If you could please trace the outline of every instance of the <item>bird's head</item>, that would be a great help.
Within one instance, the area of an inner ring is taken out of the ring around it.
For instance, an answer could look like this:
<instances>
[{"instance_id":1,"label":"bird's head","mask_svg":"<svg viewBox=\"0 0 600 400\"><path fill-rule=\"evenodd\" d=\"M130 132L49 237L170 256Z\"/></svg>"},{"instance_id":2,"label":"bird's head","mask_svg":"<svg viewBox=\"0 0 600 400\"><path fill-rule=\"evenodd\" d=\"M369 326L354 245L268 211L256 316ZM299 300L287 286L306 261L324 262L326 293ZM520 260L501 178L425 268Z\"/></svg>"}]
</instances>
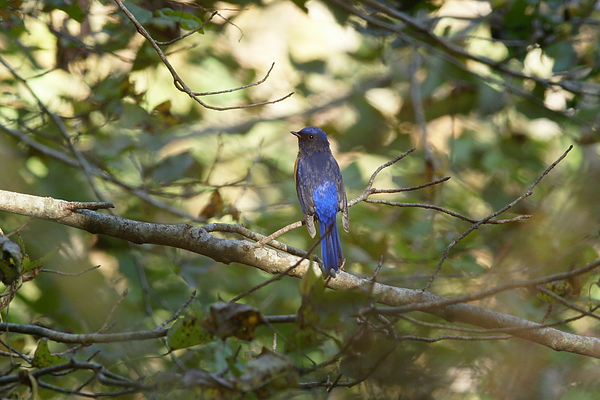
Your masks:
<instances>
[{"instance_id":1,"label":"bird's head","mask_svg":"<svg viewBox=\"0 0 600 400\"><path fill-rule=\"evenodd\" d=\"M301 151L321 151L329 149L329 144L326 133L318 127L308 126L297 132L293 131L290 132L298 138L299 147Z\"/></svg>"}]
</instances>

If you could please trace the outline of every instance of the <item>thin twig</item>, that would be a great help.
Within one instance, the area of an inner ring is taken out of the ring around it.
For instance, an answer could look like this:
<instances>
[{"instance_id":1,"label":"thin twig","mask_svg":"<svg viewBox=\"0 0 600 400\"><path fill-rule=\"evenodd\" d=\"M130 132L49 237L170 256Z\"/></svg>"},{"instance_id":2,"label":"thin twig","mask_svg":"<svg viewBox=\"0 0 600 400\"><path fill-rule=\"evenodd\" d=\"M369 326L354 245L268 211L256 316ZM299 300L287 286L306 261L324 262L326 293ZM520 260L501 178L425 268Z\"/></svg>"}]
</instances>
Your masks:
<instances>
[{"instance_id":1,"label":"thin twig","mask_svg":"<svg viewBox=\"0 0 600 400\"><path fill-rule=\"evenodd\" d=\"M448 256L451 249L463 239L483 224L513 207L524 199L532 195L533 194L533 190L543 178L563 160L572 149L574 145L570 145L568 149L555 161L532 183L527 191L507 205L475 223L459 236L452 241L446 248L437 266L423 291L430 291L431 286L437 275L441 269L443 264Z\"/></svg>"},{"instance_id":2,"label":"thin twig","mask_svg":"<svg viewBox=\"0 0 600 400\"><path fill-rule=\"evenodd\" d=\"M371 194L384 194L404 192L418 190L448 181L448 180L452 178L448 176L431 181L424 184L415 186L402 188L386 189L374 189L376 188L371 189Z\"/></svg>"},{"instance_id":3,"label":"thin twig","mask_svg":"<svg viewBox=\"0 0 600 400\"><path fill-rule=\"evenodd\" d=\"M144 27L127 8L123 3L122 0L114 0L117 5L135 26L138 32L147 40L158 55L164 65L166 66L174 80L174 84L177 89L185 93L199 104L208 109L220 111L239 109L254 107L262 105L272 104L283 101L293 95L293 92L275 100L254 103L245 105L221 107L209 105L200 99L183 80L169 61L157 42L152 37ZM229 90L231 91L242 90L243 86Z\"/></svg>"},{"instance_id":4,"label":"thin twig","mask_svg":"<svg viewBox=\"0 0 600 400\"><path fill-rule=\"evenodd\" d=\"M130 291L126 288L117 300L117 301L113 306L105 319L104 323L100 329L98 329L97 333L104 333L111 329L114 325L111 321L115 313L127 296L129 292Z\"/></svg>"},{"instance_id":5,"label":"thin twig","mask_svg":"<svg viewBox=\"0 0 600 400\"><path fill-rule=\"evenodd\" d=\"M189 307L189 306L195 298L198 291L194 290L189 297L171 317L166 320L158 326L158 330L163 328L167 325L179 318L179 317L184 310Z\"/></svg>"},{"instance_id":6,"label":"thin twig","mask_svg":"<svg viewBox=\"0 0 600 400\"><path fill-rule=\"evenodd\" d=\"M79 162L79 166L82 168L90 186L98 198L106 203L106 199L95 183L93 177L92 168L88 162L78 149L73 144L67 128L62 118L50 111L46 105L41 100L25 79L18 74L5 60L1 59L0 61L9 71L27 90L31 96L35 99L38 106L54 123L66 141L69 148Z\"/></svg>"},{"instance_id":7,"label":"thin twig","mask_svg":"<svg viewBox=\"0 0 600 400\"><path fill-rule=\"evenodd\" d=\"M590 312L570 302L561 296L542 286L539 285L535 287L540 291L556 300L558 302L571 309L575 310L584 315L600 320L600 315Z\"/></svg>"},{"instance_id":8,"label":"thin twig","mask_svg":"<svg viewBox=\"0 0 600 400\"><path fill-rule=\"evenodd\" d=\"M253 83L237 87L232 89L228 89L219 91L205 92L194 92L193 94L196 96L202 96L215 95L233 92L259 85L265 82L268 78L274 67L275 63L274 61L264 77L258 81Z\"/></svg>"},{"instance_id":9,"label":"thin twig","mask_svg":"<svg viewBox=\"0 0 600 400\"><path fill-rule=\"evenodd\" d=\"M152 318L155 314L152 308L152 302L151 289L149 281L143 264L138 253L135 249L132 243L127 243L130 250L130 253L134 255L132 259L139 279L139 284L142 292L142 296L144 308L144 311L148 317Z\"/></svg>"},{"instance_id":10,"label":"thin twig","mask_svg":"<svg viewBox=\"0 0 600 400\"><path fill-rule=\"evenodd\" d=\"M421 342L432 343L444 340L471 341L484 341L501 340L505 340L514 339L514 336L510 335L504 335L482 336L471 336L449 335L445 335L434 337L422 337L410 335L398 335L393 338L400 341L405 340L417 341Z\"/></svg>"},{"instance_id":11,"label":"thin twig","mask_svg":"<svg viewBox=\"0 0 600 400\"><path fill-rule=\"evenodd\" d=\"M278 237L284 234L305 224L304 220L300 221L297 221L284 227L255 243L253 247L261 247L271 242Z\"/></svg>"},{"instance_id":12,"label":"thin twig","mask_svg":"<svg viewBox=\"0 0 600 400\"><path fill-rule=\"evenodd\" d=\"M427 125L421 90L421 83L418 78L418 72L421 67L421 56L417 50L412 53L412 58L410 64L410 93L414 111L414 117L421 134L421 146L425 163L425 175L427 179L431 179L435 174L434 165L434 161L429 140Z\"/></svg>"},{"instance_id":13,"label":"thin twig","mask_svg":"<svg viewBox=\"0 0 600 400\"><path fill-rule=\"evenodd\" d=\"M385 256L381 255L378 263L373 274L368 280L372 282L376 282L376 279L383 265L384 257Z\"/></svg>"},{"instance_id":14,"label":"thin twig","mask_svg":"<svg viewBox=\"0 0 600 400\"><path fill-rule=\"evenodd\" d=\"M392 165L402 159L415 150L415 148L412 148L377 168L371 176L364 191L358 196L348 202L348 206L351 207L359 202L363 201L369 203L387 205L397 207L416 207L436 210L458 218L465 221L478 224L479 220L468 217L461 214L436 205L420 203L409 203L397 202L380 199L374 199L369 196L376 194L386 194L404 192L417 190L448 181L451 177L445 177L420 185L405 188L385 189L379 189L373 188L374 181L378 174L384 169ZM519 216L507 219L499 220L489 220L484 223L488 224L502 224L530 218L530 215L519 215Z\"/></svg>"},{"instance_id":15,"label":"thin twig","mask_svg":"<svg viewBox=\"0 0 600 400\"><path fill-rule=\"evenodd\" d=\"M314 242L307 252L301 258L288 268L280 273L269 279L251 288L244 292L237 295L230 300L231 303L235 302L248 295L266 286L275 281L279 280L290 272L302 263L302 262L310 257L315 248L319 245L321 241L329 231L327 231L324 235ZM331 279L331 276L327 277Z\"/></svg>"},{"instance_id":16,"label":"thin twig","mask_svg":"<svg viewBox=\"0 0 600 400\"><path fill-rule=\"evenodd\" d=\"M235 233L257 242L265 239L266 237L241 225L233 225L221 223L213 223L203 226L203 229L209 232L218 232ZM300 257L305 256L308 252L285 244L276 240L269 241L269 245L275 249Z\"/></svg>"},{"instance_id":17,"label":"thin twig","mask_svg":"<svg viewBox=\"0 0 600 400\"><path fill-rule=\"evenodd\" d=\"M364 192L360 195L348 202L348 206L351 207L352 205L361 201L368 196L369 191L371 190L375 179L380 172L384 169L394 164L404 158L409 154L415 151L417 149L413 147L389 161L380 166L374 171L369 180L366 188Z\"/></svg>"},{"instance_id":18,"label":"thin twig","mask_svg":"<svg viewBox=\"0 0 600 400\"><path fill-rule=\"evenodd\" d=\"M34 217L30 217L22 224L18 227L4 236L9 237L19 233L26 227L35 219ZM1 228L0 230L0 234L2 234Z\"/></svg>"},{"instance_id":19,"label":"thin twig","mask_svg":"<svg viewBox=\"0 0 600 400\"><path fill-rule=\"evenodd\" d=\"M49 269L41 268L40 270L41 272L50 273L63 276L76 277L84 274L90 271L97 269L101 267L101 265L97 265L88 268L82 271L74 273L69 273L61 271Z\"/></svg>"},{"instance_id":20,"label":"thin twig","mask_svg":"<svg viewBox=\"0 0 600 400\"><path fill-rule=\"evenodd\" d=\"M533 287L553 281L566 279L587 273L600 267L600 259L583 267L565 272L527 280L517 281L511 282L478 292L437 301L416 303L397 307L375 308L379 312L386 315L393 314L399 314L414 311L419 311L434 308L441 308L460 303L466 303L490 297L498 293L518 288L529 287ZM503 326L502 331L506 330Z\"/></svg>"},{"instance_id":21,"label":"thin twig","mask_svg":"<svg viewBox=\"0 0 600 400\"><path fill-rule=\"evenodd\" d=\"M198 27L180 36L169 41L156 41L157 44L161 46L165 46L170 45L189 36L203 29L218 13L218 11L213 11L211 15Z\"/></svg>"},{"instance_id":22,"label":"thin twig","mask_svg":"<svg viewBox=\"0 0 600 400\"><path fill-rule=\"evenodd\" d=\"M148 340L163 337L167 335L168 330L164 328L157 328L152 330L142 331L137 331L114 333L105 333L75 334L62 332L36 325L29 325L10 323L0 323L0 331L4 332L19 333L40 336L56 342L65 343L85 344L100 343L109 343Z\"/></svg>"},{"instance_id":23,"label":"thin twig","mask_svg":"<svg viewBox=\"0 0 600 400\"><path fill-rule=\"evenodd\" d=\"M497 85L502 87L508 92L516 94L542 108L547 112L570 120L577 124L592 128L589 122L576 116L570 115L566 112L562 112L547 108L544 102L519 86L510 84L510 79L497 74L483 74L474 72L463 60L469 59L487 66L503 74L507 74L523 80L531 80L545 87L558 86L568 91L582 95L589 95L595 97L599 94L597 89L588 91L579 88L583 86L581 82L568 80L547 79L533 75L528 75L521 70L514 69L507 63L501 63L486 57L475 55L466 50L462 44L453 42L437 35L430 28L430 24L426 23L422 24L400 11L373 0L364 1L386 14L385 20L377 18L378 13L365 13L343 0L327 0L330 2L357 16L372 25L397 34L401 36L403 40L411 44L416 48L423 48L434 54L436 54L469 74L476 74L478 78L493 86ZM410 27L414 34L409 36L406 26L387 22L394 18L396 18Z\"/></svg>"},{"instance_id":24,"label":"thin twig","mask_svg":"<svg viewBox=\"0 0 600 400\"><path fill-rule=\"evenodd\" d=\"M457 212L449 210L440 206L422 203L411 203L397 202L380 199L367 198L364 201L368 203L387 205L395 207L415 207L436 210L468 222L475 223L481 222L480 221L463 215ZM499 220L489 220L485 221L485 224L502 224L519 221L530 218L531 215L524 214L511 218Z\"/></svg>"},{"instance_id":25,"label":"thin twig","mask_svg":"<svg viewBox=\"0 0 600 400\"><path fill-rule=\"evenodd\" d=\"M143 189L132 186L120 180L96 167L92 167L91 170L96 176L125 190L149 204L164 211L191 221L200 222L205 222L204 218L198 218L191 215L158 199L152 197ZM75 167L80 167L78 161L60 152L38 142L32 139L22 132L0 125L0 129L30 146L38 151L63 163Z\"/></svg>"}]
</instances>

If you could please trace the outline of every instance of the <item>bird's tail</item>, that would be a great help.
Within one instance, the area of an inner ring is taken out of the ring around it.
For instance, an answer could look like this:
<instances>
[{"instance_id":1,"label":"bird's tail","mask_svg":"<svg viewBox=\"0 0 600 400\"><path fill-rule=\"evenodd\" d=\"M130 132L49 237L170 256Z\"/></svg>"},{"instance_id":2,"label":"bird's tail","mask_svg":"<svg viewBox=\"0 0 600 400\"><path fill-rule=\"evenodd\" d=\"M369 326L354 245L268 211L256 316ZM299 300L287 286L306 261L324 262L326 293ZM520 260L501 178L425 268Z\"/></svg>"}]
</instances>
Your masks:
<instances>
[{"instance_id":1,"label":"bird's tail","mask_svg":"<svg viewBox=\"0 0 600 400\"><path fill-rule=\"evenodd\" d=\"M341 244L336 221L334 220L333 224L329 226L319 221L319 227L321 238L322 257L325 269L331 276L335 276L336 272L338 271L344 260Z\"/></svg>"}]
</instances>

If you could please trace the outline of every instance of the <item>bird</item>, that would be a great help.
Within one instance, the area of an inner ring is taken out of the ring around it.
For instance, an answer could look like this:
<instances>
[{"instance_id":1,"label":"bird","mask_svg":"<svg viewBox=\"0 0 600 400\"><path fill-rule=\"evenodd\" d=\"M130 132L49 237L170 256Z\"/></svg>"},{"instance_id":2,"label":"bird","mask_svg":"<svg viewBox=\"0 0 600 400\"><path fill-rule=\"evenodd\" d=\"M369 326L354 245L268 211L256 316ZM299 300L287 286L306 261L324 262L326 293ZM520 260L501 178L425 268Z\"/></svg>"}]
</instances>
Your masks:
<instances>
[{"instance_id":1,"label":"bird","mask_svg":"<svg viewBox=\"0 0 600 400\"><path fill-rule=\"evenodd\" d=\"M319 128L313 126L309 126L297 131L290 132L298 138L298 145L299 149L294 168L294 175L299 202L310 236L314 237L316 233L315 220L319 228L322 253L322 259L325 271L333 277L345 261L343 254L336 220L338 211L342 213L342 223L345 231L349 232L349 222L347 198L340 168L330 149L330 145L325 132Z\"/></svg>"}]
</instances>

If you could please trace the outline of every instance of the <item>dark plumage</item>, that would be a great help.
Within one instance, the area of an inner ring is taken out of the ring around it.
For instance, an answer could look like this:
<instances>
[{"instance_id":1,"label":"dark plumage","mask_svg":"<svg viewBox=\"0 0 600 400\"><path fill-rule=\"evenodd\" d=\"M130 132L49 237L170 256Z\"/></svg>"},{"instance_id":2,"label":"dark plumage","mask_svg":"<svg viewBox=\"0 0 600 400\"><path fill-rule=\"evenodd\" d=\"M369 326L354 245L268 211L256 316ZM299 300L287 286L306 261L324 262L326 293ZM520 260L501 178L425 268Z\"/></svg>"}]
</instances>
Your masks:
<instances>
[{"instance_id":1,"label":"dark plumage","mask_svg":"<svg viewBox=\"0 0 600 400\"><path fill-rule=\"evenodd\" d=\"M321 240L323 262L326 271L333 276L343 264L344 260L336 220L337 212L342 211L342 221L344 230L348 232L349 226L347 200L341 173L338 165L331 152L326 133L321 129L309 126L298 132L290 132L298 138L299 150L295 166L295 172L296 188L302 213L304 214L309 234L314 237L316 233L315 219L318 223Z\"/></svg>"}]
</instances>

